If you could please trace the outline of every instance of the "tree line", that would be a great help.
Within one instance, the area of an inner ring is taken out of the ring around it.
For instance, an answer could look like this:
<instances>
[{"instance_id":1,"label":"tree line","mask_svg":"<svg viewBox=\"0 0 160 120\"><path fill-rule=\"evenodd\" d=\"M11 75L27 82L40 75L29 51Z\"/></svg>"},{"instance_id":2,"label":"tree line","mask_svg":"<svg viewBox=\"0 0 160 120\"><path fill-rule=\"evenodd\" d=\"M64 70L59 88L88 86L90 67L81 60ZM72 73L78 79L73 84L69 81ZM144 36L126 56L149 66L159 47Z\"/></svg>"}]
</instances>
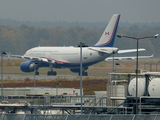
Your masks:
<instances>
[{"instance_id":1,"label":"tree line","mask_svg":"<svg viewBox=\"0 0 160 120\"><path fill-rule=\"evenodd\" d=\"M105 27L101 29L95 29L97 28L92 29L88 29L84 27L74 26L72 26L68 28L59 27L51 28L45 28L29 26L24 24L18 27L15 27L0 25L0 50L3 51L11 52L13 54L24 54L26 50L27 50L33 47L42 46L75 46L81 42L85 43L86 45L93 46L99 39ZM153 35L159 33L160 33L160 27L158 26L143 26L134 25L127 27L123 26L119 26L117 33L117 34L133 36L134 37L140 37ZM160 57L160 52L159 48L160 42L160 36L156 39L150 39L140 40L139 43L139 47L143 48L147 49L146 50L145 54L152 55L150 54L155 54L155 57ZM121 49L125 49L136 48L136 41L134 40L124 38L122 39L116 38L114 46L119 48Z\"/></svg>"}]
</instances>

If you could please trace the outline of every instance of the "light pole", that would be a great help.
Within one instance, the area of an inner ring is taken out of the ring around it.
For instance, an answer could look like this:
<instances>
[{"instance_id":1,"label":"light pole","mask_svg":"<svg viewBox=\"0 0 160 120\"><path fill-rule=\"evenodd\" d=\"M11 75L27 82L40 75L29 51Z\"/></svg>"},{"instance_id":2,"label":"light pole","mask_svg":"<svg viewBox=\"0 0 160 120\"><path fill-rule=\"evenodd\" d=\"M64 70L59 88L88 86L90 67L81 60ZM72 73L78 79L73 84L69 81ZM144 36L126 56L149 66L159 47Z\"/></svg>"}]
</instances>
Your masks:
<instances>
[{"instance_id":1,"label":"light pole","mask_svg":"<svg viewBox=\"0 0 160 120\"><path fill-rule=\"evenodd\" d=\"M3 86L4 88L3 83L3 55L7 54L7 52L3 51L1 51L1 101L3 101Z\"/></svg>"},{"instance_id":2,"label":"light pole","mask_svg":"<svg viewBox=\"0 0 160 120\"><path fill-rule=\"evenodd\" d=\"M56 87L56 102L58 102L58 86L62 84L60 83L55 83Z\"/></svg>"},{"instance_id":3,"label":"light pole","mask_svg":"<svg viewBox=\"0 0 160 120\"><path fill-rule=\"evenodd\" d=\"M80 42L80 90L81 104L81 115L82 113L82 45L84 44Z\"/></svg>"},{"instance_id":4,"label":"light pole","mask_svg":"<svg viewBox=\"0 0 160 120\"><path fill-rule=\"evenodd\" d=\"M136 71L135 69L136 75L136 101L135 110L135 114L138 114L138 48L139 46L138 41L141 39L152 38L156 38L160 35L159 34L155 34L157 35L143 37L140 37L136 38L138 37L134 37L123 35L125 36L121 35L118 35L116 36L120 38L124 37L137 40L137 51L136 55L137 53L136 58L137 56L136 63Z\"/></svg>"},{"instance_id":5,"label":"light pole","mask_svg":"<svg viewBox=\"0 0 160 120\"><path fill-rule=\"evenodd\" d=\"M119 65L120 65L120 63L116 63L115 66L115 70L117 73L116 66Z\"/></svg>"},{"instance_id":6,"label":"light pole","mask_svg":"<svg viewBox=\"0 0 160 120\"><path fill-rule=\"evenodd\" d=\"M56 83L56 97L58 94L58 86L62 84L60 83Z\"/></svg>"},{"instance_id":7,"label":"light pole","mask_svg":"<svg viewBox=\"0 0 160 120\"><path fill-rule=\"evenodd\" d=\"M112 68L112 72L114 73L115 72L115 68L114 57L115 52L113 50L113 55Z\"/></svg>"},{"instance_id":8,"label":"light pole","mask_svg":"<svg viewBox=\"0 0 160 120\"><path fill-rule=\"evenodd\" d=\"M36 75L34 73L34 88L36 88Z\"/></svg>"}]
</instances>

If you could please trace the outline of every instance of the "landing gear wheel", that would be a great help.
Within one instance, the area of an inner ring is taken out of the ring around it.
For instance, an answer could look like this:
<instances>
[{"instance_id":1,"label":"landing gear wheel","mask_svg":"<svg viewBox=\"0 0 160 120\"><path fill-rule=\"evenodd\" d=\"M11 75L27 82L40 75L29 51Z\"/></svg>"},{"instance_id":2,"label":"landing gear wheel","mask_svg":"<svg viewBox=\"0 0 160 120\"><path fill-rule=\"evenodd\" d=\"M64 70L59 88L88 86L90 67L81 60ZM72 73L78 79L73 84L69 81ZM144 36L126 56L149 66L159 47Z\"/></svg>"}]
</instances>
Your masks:
<instances>
[{"instance_id":1,"label":"landing gear wheel","mask_svg":"<svg viewBox=\"0 0 160 120\"><path fill-rule=\"evenodd\" d=\"M88 76L88 72L82 72L82 76ZM77 74L80 76L80 73Z\"/></svg>"},{"instance_id":2,"label":"landing gear wheel","mask_svg":"<svg viewBox=\"0 0 160 120\"><path fill-rule=\"evenodd\" d=\"M56 70L54 74L56 77L57 73Z\"/></svg>"},{"instance_id":3,"label":"landing gear wheel","mask_svg":"<svg viewBox=\"0 0 160 120\"><path fill-rule=\"evenodd\" d=\"M34 72L36 73L34 74L38 76L39 74L39 72Z\"/></svg>"},{"instance_id":4,"label":"landing gear wheel","mask_svg":"<svg viewBox=\"0 0 160 120\"><path fill-rule=\"evenodd\" d=\"M48 76L53 75L57 76L55 75L57 75L56 71L48 71L47 74Z\"/></svg>"},{"instance_id":5,"label":"landing gear wheel","mask_svg":"<svg viewBox=\"0 0 160 120\"><path fill-rule=\"evenodd\" d=\"M49 70L47 73L47 76L50 76L51 74L51 72Z\"/></svg>"},{"instance_id":6,"label":"landing gear wheel","mask_svg":"<svg viewBox=\"0 0 160 120\"><path fill-rule=\"evenodd\" d=\"M84 76L88 76L88 72L84 72L83 75Z\"/></svg>"},{"instance_id":7,"label":"landing gear wheel","mask_svg":"<svg viewBox=\"0 0 160 120\"><path fill-rule=\"evenodd\" d=\"M53 71L52 70L51 75L55 75L56 77L57 73L56 71Z\"/></svg>"}]
</instances>

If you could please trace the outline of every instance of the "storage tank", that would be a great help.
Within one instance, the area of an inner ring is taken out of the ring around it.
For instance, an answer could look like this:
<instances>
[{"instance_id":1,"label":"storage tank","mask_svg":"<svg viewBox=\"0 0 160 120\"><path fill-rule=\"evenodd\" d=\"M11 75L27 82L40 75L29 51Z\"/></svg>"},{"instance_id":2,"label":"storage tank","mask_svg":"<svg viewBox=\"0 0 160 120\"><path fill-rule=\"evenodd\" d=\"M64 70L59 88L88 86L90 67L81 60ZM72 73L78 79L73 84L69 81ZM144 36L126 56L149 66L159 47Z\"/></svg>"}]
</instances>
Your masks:
<instances>
[{"instance_id":1,"label":"storage tank","mask_svg":"<svg viewBox=\"0 0 160 120\"><path fill-rule=\"evenodd\" d=\"M143 96L145 94L145 90L146 84L145 78L138 78L138 89L137 96ZM131 80L128 87L128 92L130 96L136 96L136 78L135 78Z\"/></svg>"},{"instance_id":2,"label":"storage tank","mask_svg":"<svg viewBox=\"0 0 160 120\"><path fill-rule=\"evenodd\" d=\"M148 91L150 96L160 96L160 78L155 78L151 80L149 86L148 87Z\"/></svg>"}]
</instances>

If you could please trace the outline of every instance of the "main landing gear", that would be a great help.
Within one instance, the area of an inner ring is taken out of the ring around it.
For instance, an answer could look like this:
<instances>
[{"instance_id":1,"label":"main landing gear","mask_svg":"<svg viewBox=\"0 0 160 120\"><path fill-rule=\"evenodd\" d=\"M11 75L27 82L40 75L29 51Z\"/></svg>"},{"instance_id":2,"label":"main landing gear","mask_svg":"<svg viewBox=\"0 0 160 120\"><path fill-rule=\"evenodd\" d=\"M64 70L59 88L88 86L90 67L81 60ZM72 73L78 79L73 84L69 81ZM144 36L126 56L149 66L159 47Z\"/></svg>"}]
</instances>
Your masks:
<instances>
[{"instance_id":1,"label":"main landing gear","mask_svg":"<svg viewBox=\"0 0 160 120\"><path fill-rule=\"evenodd\" d=\"M57 72L55 71L48 71L47 74L47 76L53 76L51 75L56 76L57 74ZM39 72L37 71L36 70L34 74L37 76L39 75Z\"/></svg>"},{"instance_id":2,"label":"main landing gear","mask_svg":"<svg viewBox=\"0 0 160 120\"><path fill-rule=\"evenodd\" d=\"M57 74L57 72L55 71L53 71L53 65L51 64L49 65L50 71L47 72L47 76L56 76ZM38 68L39 68L37 64L34 68L35 73L34 71L35 76L38 76L39 75Z\"/></svg>"},{"instance_id":3,"label":"main landing gear","mask_svg":"<svg viewBox=\"0 0 160 120\"><path fill-rule=\"evenodd\" d=\"M83 70L82 75L83 76L88 76L88 72L84 72ZM78 74L80 77L80 72Z\"/></svg>"},{"instance_id":4,"label":"main landing gear","mask_svg":"<svg viewBox=\"0 0 160 120\"><path fill-rule=\"evenodd\" d=\"M48 71L47 74L48 76L52 75L56 76L57 74L57 72L55 71Z\"/></svg>"},{"instance_id":5,"label":"main landing gear","mask_svg":"<svg viewBox=\"0 0 160 120\"><path fill-rule=\"evenodd\" d=\"M51 62L49 65L50 71L47 72L47 75L50 76L54 75L55 77L57 74L57 72L55 71L53 71L53 64Z\"/></svg>"},{"instance_id":6,"label":"main landing gear","mask_svg":"<svg viewBox=\"0 0 160 120\"><path fill-rule=\"evenodd\" d=\"M88 72L85 72L86 69L87 71L88 67L84 67L82 70L82 76L88 76ZM75 68L77 69L70 69L71 72L78 73L79 77L80 75L80 71L81 73L80 68Z\"/></svg>"}]
</instances>

